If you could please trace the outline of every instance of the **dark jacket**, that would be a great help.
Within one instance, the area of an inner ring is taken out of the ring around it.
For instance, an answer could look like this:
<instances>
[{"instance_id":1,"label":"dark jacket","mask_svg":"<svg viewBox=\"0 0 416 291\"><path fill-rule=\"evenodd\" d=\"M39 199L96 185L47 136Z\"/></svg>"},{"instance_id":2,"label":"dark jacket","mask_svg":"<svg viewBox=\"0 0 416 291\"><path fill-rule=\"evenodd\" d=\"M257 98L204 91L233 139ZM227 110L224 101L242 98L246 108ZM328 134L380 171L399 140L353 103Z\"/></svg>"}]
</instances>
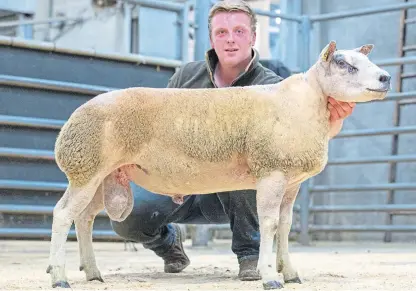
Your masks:
<instances>
[{"instance_id":1,"label":"dark jacket","mask_svg":"<svg viewBox=\"0 0 416 291\"><path fill-rule=\"evenodd\" d=\"M206 52L205 61L198 61L190 62L184 65L170 78L168 87L181 88L212 88L216 87L213 77L215 67L218 62L218 58L213 48ZM259 61L259 53L253 48L253 57L250 64L245 71L242 72L233 82L230 86L237 86L260 85L277 83L284 79L282 78L269 69L264 67Z\"/></svg>"}]
</instances>

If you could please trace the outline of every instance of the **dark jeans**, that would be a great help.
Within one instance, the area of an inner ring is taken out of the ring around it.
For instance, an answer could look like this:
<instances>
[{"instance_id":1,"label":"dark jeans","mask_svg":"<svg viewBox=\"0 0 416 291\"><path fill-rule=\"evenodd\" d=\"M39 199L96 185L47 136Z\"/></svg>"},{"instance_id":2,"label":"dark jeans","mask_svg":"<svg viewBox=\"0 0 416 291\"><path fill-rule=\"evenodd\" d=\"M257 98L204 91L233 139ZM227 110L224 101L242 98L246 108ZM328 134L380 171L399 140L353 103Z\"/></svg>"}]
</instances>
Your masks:
<instances>
[{"instance_id":1,"label":"dark jeans","mask_svg":"<svg viewBox=\"0 0 416 291\"><path fill-rule=\"evenodd\" d=\"M232 232L232 250L239 260L249 258L258 258L260 237L256 205L255 190L249 190L202 195L191 195L185 196L183 205L175 204L169 196L154 194L136 185L131 183L134 199L134 206L131 214L122 222L111 221L114 231L119 235L127 240L142 243L145 248L153 250L157 255L163 255L173 244L175 237L175 230L169 223L196 224L217 224L230 223L230 228Z\"/></svg>"}]
</instances>

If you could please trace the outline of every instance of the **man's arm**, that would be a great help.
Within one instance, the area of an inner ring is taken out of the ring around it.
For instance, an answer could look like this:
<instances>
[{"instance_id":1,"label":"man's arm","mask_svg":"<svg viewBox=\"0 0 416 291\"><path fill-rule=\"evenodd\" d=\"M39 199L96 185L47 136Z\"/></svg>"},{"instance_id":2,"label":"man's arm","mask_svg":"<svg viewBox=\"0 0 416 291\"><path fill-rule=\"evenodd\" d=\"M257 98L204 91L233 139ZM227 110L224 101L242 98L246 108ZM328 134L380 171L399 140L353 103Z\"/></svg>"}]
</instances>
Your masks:
<instances>
[{"instance_id":1,"label":"man's arm","mask_svg":"<svg viewBox=\"0 0 416 291\"><path fill-rule=\"evenodd\" d=\"M345 102L337 101L333 98L332 97L328 97L328 108L330 112L330 138L334 137L341 131L343 124L344 119L351 115L354 109L356 104L354 103Z\"/></svg>"}]
</instances>

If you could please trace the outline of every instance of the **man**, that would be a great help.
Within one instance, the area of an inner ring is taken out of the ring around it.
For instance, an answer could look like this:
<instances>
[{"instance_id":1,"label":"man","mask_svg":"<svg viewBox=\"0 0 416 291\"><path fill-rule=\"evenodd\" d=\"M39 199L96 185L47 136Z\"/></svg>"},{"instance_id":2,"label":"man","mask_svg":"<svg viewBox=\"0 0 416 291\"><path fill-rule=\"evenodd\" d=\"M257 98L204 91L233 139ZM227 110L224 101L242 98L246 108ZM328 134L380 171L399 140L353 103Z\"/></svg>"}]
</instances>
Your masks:
<instances>
[{"instance_id":1,"label":"man","mask_svg":"<svg viewBox=\"0 0 416 291\"><path fill-rule=\"evenodd\" d=\"M134 208L129 217L124 222L112 222L113 229L118 234L128 240L142 243L144 247L152 250L164 260L164 272L173 273L180 272L190 264L190 260L185 253L182 244L182 235L180 229L175 223L194 224L203 223L207 224L212 223L218 224L229 223L232 231L232 251L236 254L239 265L239 279L244 280L256 280L261 279L256 270L259 251L259 228L256 207L256 191L252 190L217 193L210 195L190 195L185 197L183 204L179 205L174 203L170 197L151 193L133 184ZM175 73L169 81L168 87L185 88L208 88L234 86L245 86L257 84L268 84L280 82L282 78L260 64L258 52L253 48L256 40L256 17L251 8L244 2L232 3L221 1L212 7L209 16L209 27L211 48L206 54L206 60L188 63ZM354 104L338 103L331 98L328 105L331 113L330 122L333 136L339 132L342 126L342 120L352 113Z\"/></svg>"}]
</instances>

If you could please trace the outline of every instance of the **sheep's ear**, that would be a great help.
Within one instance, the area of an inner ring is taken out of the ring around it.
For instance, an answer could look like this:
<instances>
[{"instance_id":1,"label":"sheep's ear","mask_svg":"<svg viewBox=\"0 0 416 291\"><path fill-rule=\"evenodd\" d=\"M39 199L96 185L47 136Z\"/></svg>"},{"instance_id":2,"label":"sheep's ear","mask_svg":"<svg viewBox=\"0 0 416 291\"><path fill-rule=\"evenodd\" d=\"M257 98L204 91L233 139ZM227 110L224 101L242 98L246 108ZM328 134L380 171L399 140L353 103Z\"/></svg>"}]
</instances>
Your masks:
<instances>
[{"instance_id":1,"label":"sheep's ear","mask_svg":"<svg viewBox=\"0 0 416 291\"><path fill-rule=\"evenodd\" d=\"M320 57L322 61L327 62L331 59L333 55L336 50L336 43L335 41L331 41L330 43L326 45L326 46L321 52Z\"/></svg>"},{"instance_id":2,"label":"sheep's ear","mask_svg":"<svg viewBox=\"0 0 416 291\"><path fill-rule=\"evenodd\" d=\"M368 44L364 45L358 48L357 48L353 50L361 53L367 56L372 50L374 47L374 45L372 44Z\"/></svg>"}]
</instances>

